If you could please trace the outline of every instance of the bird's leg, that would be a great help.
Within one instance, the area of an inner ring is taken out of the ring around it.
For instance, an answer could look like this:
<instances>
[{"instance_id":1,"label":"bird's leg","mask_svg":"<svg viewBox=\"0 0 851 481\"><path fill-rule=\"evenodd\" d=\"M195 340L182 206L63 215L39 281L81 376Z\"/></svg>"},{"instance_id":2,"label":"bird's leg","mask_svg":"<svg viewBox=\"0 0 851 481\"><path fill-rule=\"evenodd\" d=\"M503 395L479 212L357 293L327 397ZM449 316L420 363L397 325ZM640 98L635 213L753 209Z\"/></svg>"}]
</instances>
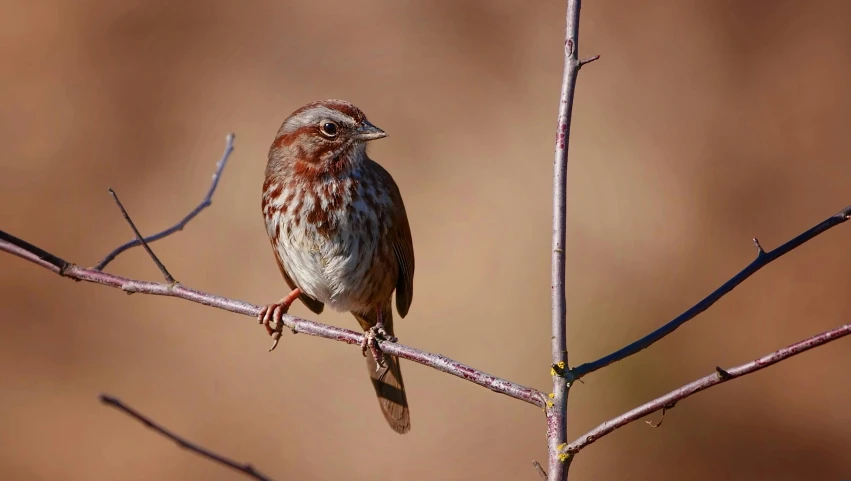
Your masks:
<instances>
[{"instance_id":1,"label":"bird's leg","mask_svg":"<svg viewBox=\"0 0 851 481\"><path fill-rule=\"evenodd\" d=\"M291 292L278 302L264 306L260 311L257 317L259 323L264 325L268 334L272 337L273 341L272 345L269 350L270 351L275 349L282 334L283 324L282 316L287 313L290 306L301 294L300 288L296 288ZM274 321L274 328L271 325Z\"/></svg>"},{"instance_id":2,"label":"bird's leg","mask_svg":"<svg viewBox=\"0 0 851 481\"><path fill-rule=\"evenodd\" d=\"M389 342L397 342L397 338L389 334L385 329L383 321L382 313L381 309L378 309L377 314L377 320L376 324L372 329L385 340Z\"/></svg>"},{"instance_id":3,"label":"bird's leg","mask_svg":"<svg viewBox=\"0 0 851 481\"><path fill-rule=\"evenodd\" d=\"M384 367L383 353L382 353L377 340L385 340L391 342L396 342L397 338L389 334L385 329L383 322L381 307L377 311L376 324L369 329L364 333L364 337L361 343L362 353L365 357L368 348L376 362L378 368Z\"/></svg>"}]
</instances>

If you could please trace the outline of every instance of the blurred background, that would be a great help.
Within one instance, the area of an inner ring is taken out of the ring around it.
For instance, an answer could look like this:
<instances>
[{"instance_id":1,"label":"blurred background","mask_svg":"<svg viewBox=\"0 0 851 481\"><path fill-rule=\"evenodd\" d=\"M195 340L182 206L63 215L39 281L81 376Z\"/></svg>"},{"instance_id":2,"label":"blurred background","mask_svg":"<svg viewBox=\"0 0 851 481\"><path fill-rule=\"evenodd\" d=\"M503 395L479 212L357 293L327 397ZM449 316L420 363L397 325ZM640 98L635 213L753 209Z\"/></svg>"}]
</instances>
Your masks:
<instances>
[{"instance_id":1,"label":"blurred background","mask_svg":"<svg viewBox=\"0 0 851 481\"><path fill-rule=\"evenodd\" d=\"M143 233L158 231L180 218L202 198L229 131L236 132L236 147L212 205L181 233L152 245L178 280L192 287L259 304L279 299L286 289L269 246L259 208L266 152L285 116L308 101L332 97L351 100L391 136L371 145L371 154L393 174L404 195L417 251L416 293L410 315L396 324L401 342L446 355L507 379L549 391L549 296L552 151L562 60L565 2L479 1L57 1L3 0L0 27L1 228L74 262L90 266L132 235L105 190L114 187ZM851 89L851 3L839 1L610 1L586 1L582 12L580 56L603 55L580 74L570 149L567 261L570 365L591 361L645 334L701 299L754 258L753 236L770 250L851 203ZM545 461L545 421L541 410L418 365L402 362L412 410L412 433L396 436L383 421L357 348L305 336L285 336L276 352L268 353L269 337L252 319L174 299L124 294L118 290L66 280L8 254L0 256L0 476L9 480L227 480L241 477L182 450L96 400L100 391L112 394L191 440L255 466L276 479L538 479L530 461ZM851 340L843 340L681 402L656 430L639 421L597 442L575 459L570 479L835 480L851 478ZM570 393L569 434L573 439L605 420L720 367L734 366L850 320L851 312L851 227L842 225L767 267L708 311L650 349L587 378ZM133 249L108 267L110 272L154 281L161 277L142 249ZM326 312L316 320L355 329L351 316ZM309 316L300 303L291 312Z\"/></svg>"}]
</instances>

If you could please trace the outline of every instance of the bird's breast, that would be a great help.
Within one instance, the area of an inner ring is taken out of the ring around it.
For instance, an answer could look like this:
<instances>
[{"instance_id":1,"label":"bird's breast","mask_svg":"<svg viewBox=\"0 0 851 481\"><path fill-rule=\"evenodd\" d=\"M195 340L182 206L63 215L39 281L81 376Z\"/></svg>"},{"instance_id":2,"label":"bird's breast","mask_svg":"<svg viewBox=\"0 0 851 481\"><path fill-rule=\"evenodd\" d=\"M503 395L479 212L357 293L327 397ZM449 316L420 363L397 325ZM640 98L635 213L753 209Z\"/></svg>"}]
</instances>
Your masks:
<instances>
[{"instance_id":1,"label":"bird's breast","mask_svg":"<svg viewBox=\"0 0 851 481\"><path fill-rule=\"evenodd\" d=\"M341 182L321 183L310 186L289 185L282 188L279 195L264 201L264 213L269 234L278 257L290 277L303 292L338 311L354 311L368 309L372 300L369 292L380 239L386 229L376 206L382 199L368 191L355 179L347 179Z\"/></svg>"}]
</instances>

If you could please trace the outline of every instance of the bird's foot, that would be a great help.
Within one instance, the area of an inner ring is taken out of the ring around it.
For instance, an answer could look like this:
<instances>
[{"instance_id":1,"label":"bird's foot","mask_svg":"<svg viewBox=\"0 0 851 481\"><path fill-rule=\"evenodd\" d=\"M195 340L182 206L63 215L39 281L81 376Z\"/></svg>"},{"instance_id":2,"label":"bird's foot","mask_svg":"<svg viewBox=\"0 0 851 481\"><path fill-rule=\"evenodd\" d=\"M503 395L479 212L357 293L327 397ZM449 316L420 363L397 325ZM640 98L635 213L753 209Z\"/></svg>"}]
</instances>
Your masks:
<instances>
[{"instance_id":1,"label":"bird's foot","mask_svg":"<svg viewBox=\"0 0 851 481\"><path fill-rule=\"evenodd\" d=\"M370 350L371 354L375 360L378 368L384 367L383 354L379 346L379 341L396 342L398 339L387 332L382 323L378 323L369 329L364 333L364 337L361 343L362 353L366 357L366 351Z\"/></svg>"},{"instance_id":2,"label":"bird's foot","mask_svg":"<svg viewBox=\"0 0 851 481\"><path fill-rule=\"evenodd\" d=\"M273 341L269 351L273 351L276 347L282 334L283 326L283 317L287 312L292 303L299 297L301 293L300 289L296 288L289 294L278 302L267 305L262 308L257 316L258 322L264 326L268 334L272 337Z\"/></svg>"}]
</instances>

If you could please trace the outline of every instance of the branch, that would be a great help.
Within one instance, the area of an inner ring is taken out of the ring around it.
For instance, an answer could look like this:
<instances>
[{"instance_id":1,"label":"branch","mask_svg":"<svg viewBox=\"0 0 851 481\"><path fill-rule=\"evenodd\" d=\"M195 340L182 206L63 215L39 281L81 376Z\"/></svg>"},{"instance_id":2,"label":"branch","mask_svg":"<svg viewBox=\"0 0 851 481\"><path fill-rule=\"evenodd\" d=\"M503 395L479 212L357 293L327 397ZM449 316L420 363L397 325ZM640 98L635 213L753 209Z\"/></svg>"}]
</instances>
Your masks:
<instances>
[{"instance_id":1,"label":"branch","mask_svg":"<svg viewBox=\"0 0 851 481\"><path fill-rule=\"evenodd\" d=\"M547 474L539 462L535 460L533 460L532 464L542 479L547 480L548 478Z\"/></svg>"},{"instance_id":2,"label":"branch","mask_svg":"<svg viewBox=\"0 0 851 481\"><path fill-rule=\"evenodd\" d=\"M221 158L216 165L216 169L213 175L211 184L203 200L189 213L182 219L172 226L160 232L143 239L148 243L161 239L181 230L203 210L211 205L213 196L218 185L218 182L228 159L234 148L234 141L235 135L230 132L226 137L226 145L225 150ZM130 248L141 245L138 238L134 238L118 247L111 252L93 268L96 270L102 270L113 260L119 255Z\"/></svg>"},{"instance_id":3,"label":"branch","mask_svg":"<svg viewBox=\"0 0 851 481\"><path fill-rule=\"evenodd\" d=\"M567 401L569 385L563 371L568 361L566 325L565 278L566 198L568 154L574 96L578 72L583 65L596 60L599 56L579 61L578 54L579 16L581 5L581 0L567 0L564 52L564 66L557 120L555 144L553 186L553 222L551 264L552 327L551 346L553 373L553 384L552 401L548 403L547 415L548 463L549 478L555 481L566 481L570 459L560 454L560 449L567 441Z\"/></svg>"},{"instance_id":4,"label":"branch","mask_svg":"<svg viewBox=\"0 0 851 481\"><path fill-rule=\"evenodd\" d=\"M851 219L851 206L848 206L810 229L771 251L764 251L757 239L752 239L758 251L756 259L737 274L701 301L666 324L642 338L611 354L592 362L586 363L574 368L569 371L573 379L578 379L599 369L637 353L670 334L685 323L704 311L752 275L773 261L826 231Z\"/></svg>"},{"instance_id":5,"label":"branch","mask_svg":"<svg viewBox=\"0 0 851 481\"><path fill-rule=\"evenodd\" d=\"M124 404L118 399L108 395L102 394L98 397L102 403L108 406L111 406L138 420L146 426L165 437L172 440L180 447L196 453L203 457L241 472L250 477L262 481L272 481L272 479L264 475L255 469L251 464L238 462L225 457L184 439L156 423L144 415Z\"/></svg>"},{"instance_id":6,"label":"branch","mask_svg":"<svg viewBox=\"0 0 851 481\"><path fill-rule=\"evenodd\" d=\"M136 237L136 239L144 248L152 260L156 265L168 283L175 283L176 281L156 255L152 250L137 228L113 189L109 187L108 191L121 211L122 215L133 231Z\"/></svg>"},{"instance_id":7,"label":"branch","mask_svg":"<svg viewBox=\"0 0 851 481\"><path fill-rule=\"evenodd\" d=\"M129 294L138 293L174 297L256 318L261 306L196 290L177 283L159 283L132 279L107 273L94 268L85 268L75 265L5 232L0 231L0 251L5 251L34 263L64 277L118 288ZM491 390L526 402L542 408L546 406L545 395L536 389L520 385L491 375L441 355L427 352L396 343L381 342L381 349L385 352L435 369L450 374ZM364 336L360 333L287 315L283 315L283 324L295 333L302 333L359 346Z\"/></svg>"},{"instance_id":8,"label":"branch","mask_svg":"<svg viewBox=\"0 0 851 481\"><path fill-rule=\"evenodd\" d=\"M705 389L760 370L793 356L851 334L851 324L846 324L796 343L748 363L726 370L716 367L716 372L691 383L683 386L665 395L655 399L604 423L575 440L564 449L565 454L572 455L617 429L659 410L669 410L678 402Z\"/></svg>"}]
</instances>

